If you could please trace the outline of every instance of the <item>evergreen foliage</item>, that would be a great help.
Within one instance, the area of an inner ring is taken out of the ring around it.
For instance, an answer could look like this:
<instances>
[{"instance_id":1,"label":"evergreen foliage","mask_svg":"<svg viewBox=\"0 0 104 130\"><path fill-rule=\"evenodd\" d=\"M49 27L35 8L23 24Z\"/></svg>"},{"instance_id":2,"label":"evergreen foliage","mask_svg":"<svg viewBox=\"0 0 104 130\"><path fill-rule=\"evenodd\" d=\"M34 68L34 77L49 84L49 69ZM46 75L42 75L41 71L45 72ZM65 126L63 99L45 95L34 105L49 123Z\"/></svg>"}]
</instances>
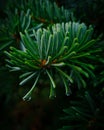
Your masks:
<instances>
[{"instance_id":1,"label":"evergreen foliage","mask_svg":"<svg viewBox=\"0 0 104 130\"><path fill-rule=\"evenodd\" d=\"M65 87L66 93L66 95L70 95L70 91L69 84L76 82L79 88L84 87L86 87L86 83L83 77L84 76L87 78L95 78L93 71L95 67L96 66L92 63L94 62L87 63L90 59L95 61L97 53L102 50L99 48L92 50L93 47L98 44L98 38L96 39L92 39L93 28L91 26L87 29L86 25L83 23L81 24L73 22L67 22L69 23L56 24L51 27L52 28L42 29L38 29L37 31L33 30L32 39L29 35L27 31L25 31L25 35L21 33L20 33L24 48L22 49L24 50L17 50L16 48L12 47L10 52L4 52L9 56L10 60L9 61L7 60L10 65L8 66L11 70L12 71L16 71L20 70L24 71L23 75L19 76L24 79L20 82L20 85L22 85L26 82L32 78L34 78L35 81L32 87L28 93L24 96L24 99L31 97L31 94L35 87L41 75L46 73L50 80L51 91L50 89L50 97L55 96L55 89L56 85L54 77L57 75L62 78Z\"/></svg>"},{"instance_id":2,"label":"evergreen foliage","mask_svg":"<svg viewBox=\"0 0 104 130\"><path fill-rule=\"evenodd\" d=\"M101 90L96 92L95 90L91 91L86 91L82 94L80 93L76 96L74 100L70 101L70 106L67 108L63 109L64 114L65 113L63 117L60 117L62 118L60 119L64 121L64 125L62 129L59 130L76 130L74 129L81 130L92 130L92 129L96 130L100 129L102 130L104 127L104 119L103 121L104 116L103 112L104 104L104 89L102 88L103 89L99 89ZM96 89L98 89L97 87Z\"/></svg>"},{"instance_id":3,"label":"evergreen foliage","mask_svg":"<svg viewBox=\"0 0 104 130\"><path fill-rule=\"evenodd\" d=\"M104 22L104 1L102 0L83 0L85 1L81 0L52 0L54 1L58 1L56 2L60 5L59 6L63 5L63 6L71 11L73 11L74 15L77 20L82 21L88 25L91 24L94 26L96 35L97 35L103 32L104 28L104 24L103 23L101 27L100 24L100 22L101 24L103 20Z\"/></svg>"},{"instance_id":4,"label":"evergreen foliage","mask_svg":"<svg viewBox=\"0 0 104 130\"><path fill-rule=\"evenodd\" d=\"M6 19L5 19L1 25L0 34L0 50L4 49L8 46L12 45L18 47L20 47L19 42L20 44L20 37L19 32L21 32L19 31L24 32L24 30L29 28L31 23L30 9L29 11L29 8L26 12L22 11L18 12L20 11L17 9L15 9L14 12L11 12L9 9L7 15L8 15Z\"/></svg>"},{"instance_id":5,"label":"evergreen foliage","mask_svg":"<svg viewBox=\"0 0 104 130\"><path fill-rule=\"evenodd\" d=\"M2 22L2 23L0 26L0 50L4 49L8 46L15 46L20 48L21 44L20 43L20 32L24 33L25 29L26 30L30 32L31 32L32 29L37 29L43 26L45 26L52 25L53 23L65 21L65 22L71 20L72 16L72 13L71 13L67 10L62 7L60 9L55 2L53 3L50 2L46 0L42 1L44 0L37 1L39 0L33 1L33 0L30 2L31 1L26 1L20 0L19 3L16 1L10 1L10 3L11 7L7 6L7 10L5 12L7 16L6 17ZM15 10L14 8L15 6Z\"/></svg>"},{"instance_id":6,"label":"evergreen foliage","mask_svg":"<svg viewBox=\"0 0 104 130\"><path fill-rule=\"evenodd\" d=\"M0 9L0 96L1 112L0 129L5 130L5 129L26 130L39 130L43 129L48 130L55 130L59 128L62 130L93 130L104 129L104 116L103 112L104 106L104 42L104 35L98 35L103 33L104 26L103 21L104 17L103 0L78 0L30 0L8 0L7 4ZM47 97L54 98L54 100L51 100ZM26 93L22 100L23 93ZM2 0L1 4L3 4ZM25 87L18 87L23 86Z\"/></svg>"}]
</instances>

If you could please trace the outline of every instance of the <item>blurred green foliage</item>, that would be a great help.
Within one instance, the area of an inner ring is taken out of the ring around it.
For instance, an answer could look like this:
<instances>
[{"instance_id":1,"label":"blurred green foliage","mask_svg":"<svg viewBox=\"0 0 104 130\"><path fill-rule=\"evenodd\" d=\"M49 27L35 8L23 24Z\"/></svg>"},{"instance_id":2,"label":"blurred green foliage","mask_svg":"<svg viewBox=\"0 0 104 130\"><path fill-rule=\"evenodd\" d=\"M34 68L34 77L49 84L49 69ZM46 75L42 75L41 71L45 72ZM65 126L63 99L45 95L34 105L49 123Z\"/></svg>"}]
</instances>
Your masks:
<instances>
[{"instance_id":1,"label":"blurred green foliage","mask_svg":"<svg viewBox=\"0 0 104 130\"><path fill-rule=\"evenodd\" d=\"M104 128L104 116L103 112L104 106L104 89L102 86L100 89L96 88L97 89L99 90L97 91L94 90L95 88L85 91L79 92L77 94L74 98L74 100L71 100L70 103L69 107L64 109L63 110L64 114L65 113L63 117L61 117L61 121L63 121L62 123L64 124L62 128L59 130L76 130L74 129L83 130L93 130L91 129L96 130L100 129L103 130Z\"/></svg>"}]
</instances>

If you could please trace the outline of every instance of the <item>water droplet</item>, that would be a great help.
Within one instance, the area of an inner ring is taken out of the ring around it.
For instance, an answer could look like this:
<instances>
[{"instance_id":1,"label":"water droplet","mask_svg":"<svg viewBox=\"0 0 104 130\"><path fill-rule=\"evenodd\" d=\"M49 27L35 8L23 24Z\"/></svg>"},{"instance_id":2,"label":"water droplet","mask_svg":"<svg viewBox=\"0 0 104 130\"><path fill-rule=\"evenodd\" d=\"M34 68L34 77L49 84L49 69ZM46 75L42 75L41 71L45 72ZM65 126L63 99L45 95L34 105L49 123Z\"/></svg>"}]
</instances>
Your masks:
<instances>
[{"instance_id":1,"label":"water droplet","mask_svg":"<svg viewBox=\"0 0 104 130\"><path fill-rule=\"evenodd\" d=\"M52 96L52 95L48 97L51 99L55 99L56 97L56 95Z\"/></svg>"},{"instance_id":2,"label":"water droplet","mask_svg":"<svg viewBox=\"0 0 104 130\"><path fill-rule=\"evenodd\" d=\"M31 99L31 97L26 98L28 97L23 97L23 100L26 101L30 101Z\"/></svg>"},{"instance_id":3,"label":"water droplet","mask_svg":"<svg viewBox=\"0 0 104 130\"><path fill-rule=\"evenodd\" d=\"M66 93L66 96L70 96L70 93Z\"/></svg>"}]
</instances>

